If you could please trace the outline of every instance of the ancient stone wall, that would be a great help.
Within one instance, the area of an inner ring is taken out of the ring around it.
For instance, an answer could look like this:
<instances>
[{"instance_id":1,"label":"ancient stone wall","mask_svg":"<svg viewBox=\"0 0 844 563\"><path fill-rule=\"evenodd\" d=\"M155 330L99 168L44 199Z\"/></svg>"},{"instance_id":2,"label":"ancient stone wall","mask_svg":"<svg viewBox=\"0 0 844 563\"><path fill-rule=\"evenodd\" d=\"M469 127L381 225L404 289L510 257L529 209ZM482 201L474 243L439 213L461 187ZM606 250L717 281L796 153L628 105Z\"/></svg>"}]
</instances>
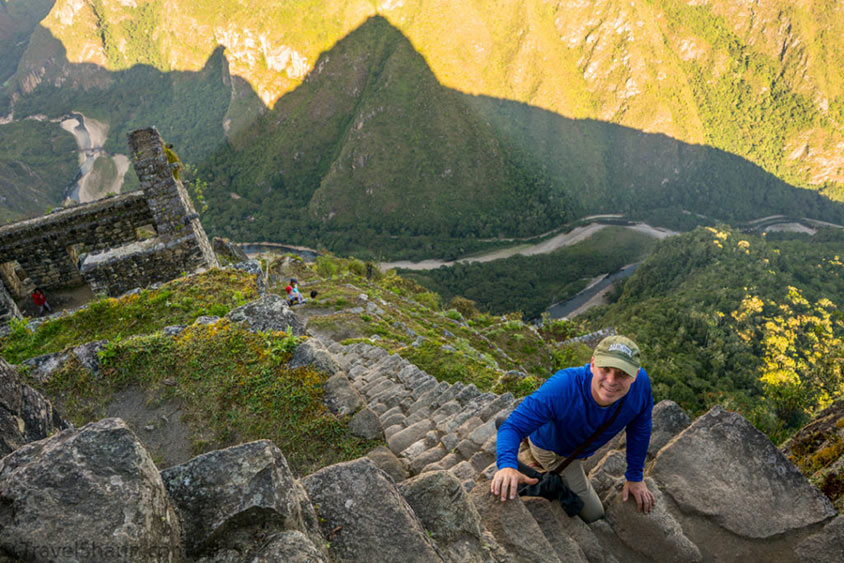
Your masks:
<instances>
[{"instance_id":1,"label":"ancient stone wall","mask_svg":"<svg viewBox=\"0 0 844 563\"><path fill-rule=\"evenodd\" d=\"M22 297L38 286L48 289L89 284L95 293L117 295L130 289L168 280L201 268L219 266L216 257L183 184L175 178L164 150L164 144L155 127L132 132L128 138L141 191L76 206L45 216L0 227L0 280L3 286L2 294ZM9 319L21 316L13 300L0 296L0 327L7 327Z\"/></svg>"},{"instance_id":2,"label":"ancient stone wall","mask_svg":"<svg viewBox=\"0 0 844 563\"><path fill-rule=\"evenodd\" d=\"M171 237L193 236L208 266L217 265L217 260L184 185L174 177L171 166L164 151L164 144L155 127L133 131L129 136L129 144L133 154L134 166L148 205L152 213L158 236L165 240Z\"/></svg>"},{"instance_id":3,"label":"ancient stone wall","mask_svg":"<svg viewBox=\"0 0 844 563\"><path fill-rule=\"evenodd\" d=\"M155 127L133 131L129 136L129 142L133 155L135 168L157 235L154 239L133 242L84 256L79 264L85 280L94 292L117 295L136 287L143 287L159 281L166 281L200 268L218 266L217 260L184 185L174 177L173 171L164 151L164 144Z\"/></svg>"},{"instance_id":4,"label":"ancient stone wall","mask_svg":"<svg viewBox=\"0 0 844 563\"><path fill-rule=\"evenodd\" d=\"M4 285L15 295L20 297L33 288L21 286L23 281L14 271L12 264L16 262L33 284L47 289L83 284L77 264L80 254L104 249L138 239L137 228L152 224L153 218L143 192L131 193L76 206L48 215L0 227L0 263L5 265L0 271Z\"/></svg>"},{"instance_id":5,"label":"ancient stone wall","mask_svg":"<svg viewBox=\"0 0 844 563\"><path fill-rule=\"evenodd\" d=\"M206 265L205 259L193 234L178 238L171 238L165 243L161 238L149 239L135 242L102 252L86 256L82 261L81 270L84 279L95 294L119 295L137 287L146 287L158 281L170 280Z\"/></svg>"},{"instance_id":6,"label":"ancient stone wall","mask_svg":"<svg viewBox=\"0 0 844 563\"><path fill-rule=\"evenodd\" d=\"M10 327L10 321L13 319L20 319L22 316L14 300L1 283L0 286L0 337L4 337L9 333Z\"/></svg>"}]
</instances>

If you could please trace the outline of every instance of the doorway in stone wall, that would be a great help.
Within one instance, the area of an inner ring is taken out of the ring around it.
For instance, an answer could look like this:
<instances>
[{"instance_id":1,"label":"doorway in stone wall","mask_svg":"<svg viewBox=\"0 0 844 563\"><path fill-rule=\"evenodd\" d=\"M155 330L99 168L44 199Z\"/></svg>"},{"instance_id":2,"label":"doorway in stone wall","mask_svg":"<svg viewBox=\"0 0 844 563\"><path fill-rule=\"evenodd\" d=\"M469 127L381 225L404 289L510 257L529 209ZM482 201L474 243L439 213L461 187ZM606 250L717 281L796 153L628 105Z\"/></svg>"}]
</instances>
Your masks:
<instances>
[{"instance_id":1,"label":"doorway in stone wall","mask_svg":"<svg viewBox=\"0 0 844 563\"><path fill-rule=\"evenodd\" d=\"M20 264L16 261L10 261L0 265L0 279L15 302L18 308L23 315L29 317L37 315L39 310L32 301L31 295L35 288L35 284Z\"/></svg>"},{"instance_id":2,"label":"doorway in stone wall","mask_svg":"<svg viewBox=\"0 0 844 563\"><path fill-rule=\"evenodd\" d=\"M89 250L84 243L77 243L65 247L71 265L63 287L45 290L48 296L48 300L55 311L66 311L75 309L94 299L95 296L81 274L80 267L81 257Z\"/></svg>"},{"instance_id":3,"label":"doorway in stone wall","mask_svg":"<svg viewBox=\"0 0 844 563\"><path fill-rule=\"evenodd\" d=\"M36 284L16 260L0 264L0 279L14 300L20 311L25 317L34 318L40 316L40 308L33 303L32 296ZM47 300L54 312L75 309L94 299L94 294L84 281L79 274L78 278L70 279L70 284L66 287L58 288L42 288L45 293ZM68 253L72 259L73 255L68 247ZM76 265L76 259L72 262Z\"/></svg>"},{"instance_id":4,"label":"doorway in stone wall","mask_svg":"<svg viewBox=\"0 0 844 563\"><path fill-rule=\"evenodd\" d=\"M79 286L44 290L48 301L55 312L70 311L75 309L95 299L95 296L88 285L83 285ZM24 315L30 317L35 317L39 316L39 309L35 307L30 295L25 298L18 303L19 308Z\"/></svg>"},{"instance_id":5,"label":"doorway in stone wall","mask_svg":"<svg viewBox=\"0 0 844 563\"><path fill-rule=\"evenodd\" d=\"M18 299L29 295L34 288L34 285L24 270L17 261L11 261L0 264L0 279L13 298Z\"/></svg>"}]
</instances>

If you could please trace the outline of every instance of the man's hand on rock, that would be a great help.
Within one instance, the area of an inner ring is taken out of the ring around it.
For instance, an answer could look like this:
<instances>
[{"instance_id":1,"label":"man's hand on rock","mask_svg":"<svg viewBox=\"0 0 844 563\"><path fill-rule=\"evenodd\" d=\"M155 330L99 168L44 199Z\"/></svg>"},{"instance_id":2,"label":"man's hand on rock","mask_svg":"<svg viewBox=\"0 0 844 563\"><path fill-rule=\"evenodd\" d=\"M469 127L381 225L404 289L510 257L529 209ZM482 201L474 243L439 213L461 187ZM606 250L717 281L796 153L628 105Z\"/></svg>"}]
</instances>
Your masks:
<instances>
[{"instance_id":1,"label":"man's hand on rock","mask_svg":"<svg viewBox=\"0 0 844 563\"><path fill-rule=\"evenodd\" d=\"M497 471L492 478L491 489L491 493L496 496L500 496L502 502L516 497L518 485L524 483L532 485L537 483L539 479L529 477L513 468L504 468Z\"/></svg>"},{"instance_id":2,"label":"man's hand on rock","mask_svg":"<svg viewBox=\"0 0 844 563\"><path fill-rule=\"evenodd\" d=\"M646 514L655 506L655 498L643 481L636 482L626 481L623 488L622 497L622 501L626 502L631 493L637 504L637 510Z\"/></svg>"}]
</instances>

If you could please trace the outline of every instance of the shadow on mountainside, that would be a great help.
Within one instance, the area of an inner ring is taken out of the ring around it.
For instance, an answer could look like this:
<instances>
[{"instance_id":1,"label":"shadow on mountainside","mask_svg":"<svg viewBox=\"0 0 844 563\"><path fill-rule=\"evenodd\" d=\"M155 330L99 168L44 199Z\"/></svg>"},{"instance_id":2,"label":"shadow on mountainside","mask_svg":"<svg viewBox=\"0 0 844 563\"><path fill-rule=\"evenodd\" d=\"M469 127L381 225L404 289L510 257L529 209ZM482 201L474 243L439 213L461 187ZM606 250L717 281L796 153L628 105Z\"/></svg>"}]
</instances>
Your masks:
<instances>
[{"instance_id":1,"label":"shadow on mountainside","mask_svg":"<svg viewBox=\"0 0 844 563\"><path fill-rule=\"evenodd\" d=\"M14 103L15 119L41 114L53 119L75 112L109 123L109 133L104 149L114 152L126 152L125 135L133 129L155 125L168 141L174 144L182 157L194 162L209 154L225 141L225 135L251 123L265 108L251 86L239 77L231 76L222 45L216 48L200 71L178 71L162 72L149 65L137 64L125 70L112 71L93 63L72 63L68 61L65 47L48 29L39 26L32 34L27 50L20 60L17 73L4 90L6 95L17 94L18 98Z\"/></svg>"},{"instance_id":2,"label":"shadow on mountainside","mask_svg":"<svg viewBox=\"0 0 844 563\"><path fill-rule=\"evenodd\" d=\"M535 234L588 213L621 212L658 222L685 212L733 222L774 214L810 217L839 223L844 222L844 206L813 192L789 185L745 159L720 150L600 121L571 119L520 102L470 95L442 86L409 40L383 17L374 16L322 53L301 85L278 100L269 112L247 82L230 74L222 46L216 49L200 72L161 72L145 64L114 72L92 64L68 63L62 44L43 28L35 29L29 51L22 57L15 86L22 94L15 104L15 117L45 113L52 117L76 111L111 124L106 149L121 152L127 131L154 124L187 162L198 163L209 181L207 223L211 232L245 239L282 240L293 243L316 240L339 251L352 245L376 247L379 241L423 235L450 239Z\"/></svg>"},{"instance_id":3,"label":"shadow on mountainside","mask_svg":"<svg viewBox=\"0 0 844 563\"><path fill-rule=\"evenodd\" d=\"M0 51L0 85L14 74L18 63L27 46L29 36L54 6L56 0L7 0L0 4L0 43L3 47Z\"/></svg>"},{"instance_id":4,"label":"shadow on mountainside","mask_svg":"<svg viewBox=\"0 0 844 563\"><path fill-rule=\"evenodd\" d=\"M11 146L0 148L0 160L48 175L42 182L65 186L73 178L55 174L68 172L64 167L45 171L42 161L51 154L56 161L67 158L67 147L55 141L53 137L66 135L56 122L52 128L40 122L45 117L54 120L77 112L108 125L108 136L102 148L108 153L127 154L126 137L129 132L140 127L156 126L166 140L174 145L183 163L198 164L225 143L225 136L251 124L265 108L251 86L243 79L230 75L223 47L216 48L200 71L161 72L153 67L139 64L125 70L111 71L93 63L69 63L63 44L46 29L39 26L32 32L26 52L19 58L17 73L0 92L0 114L6 115L11 112L11 99L16 98L13 108L16 124L3 126L20 128L24 144L42 147L34 157ZM0 199L0 206L9 209L12 216L30 216L34 211L30 202L14 195L28 191L27 175L6 178L10 186ZM50 207L61 204L61 188L45 195ZM129 167L130 185L138 185L133 170Z\"/></svg>"},{"instance_id":5,"label":"shadow on mountainside","mask_svg":"<svg viewBox=\"0 0 844 563\"><path fill-rule=\"evenodd\" d=\"M747 221L772 213L828 220L840 223L844 215L844 205L832 201L816 192L791 185L744 158L713 147L686 143L662 134L647 133L627 127L590 119L570 119L549 111L518 102L483 96L466 95L466 100L491 122L502 140L522 157L522 161L541 169L555 190L561 190L574 196L588 213L626 212L636 215L654 215L655 210L685 210L726 222Z\"/></svg>"},{"instance_id":6,"label":"shadow on mountainside","mask_svg":"<svg viewBox=\"0 0 844 563\"><path fill-rule=\"evenodd\" d=\"M844 206L812 191L794 187L743 158L723 151L600 121L571 119L519 102L465 94L442 86L405 36L384 18L374 16L321 55L301 86L284 96L220 158L232 170L239 161L252 163L246 173L213 186L212 224L221 229L238 217L249 220L227 234L235 236L316 236L312 225L321 224L321 233L346 230L350 239L416 235L465 237L538 232L585 213L622 212L660 222L660 214L681 218L669 226L682 226L683 211L733 223L771 214L806 216L840 223L844 217ZM295 211L281 215L261 213L265 209Z\"/></svg>"}]
</instances>

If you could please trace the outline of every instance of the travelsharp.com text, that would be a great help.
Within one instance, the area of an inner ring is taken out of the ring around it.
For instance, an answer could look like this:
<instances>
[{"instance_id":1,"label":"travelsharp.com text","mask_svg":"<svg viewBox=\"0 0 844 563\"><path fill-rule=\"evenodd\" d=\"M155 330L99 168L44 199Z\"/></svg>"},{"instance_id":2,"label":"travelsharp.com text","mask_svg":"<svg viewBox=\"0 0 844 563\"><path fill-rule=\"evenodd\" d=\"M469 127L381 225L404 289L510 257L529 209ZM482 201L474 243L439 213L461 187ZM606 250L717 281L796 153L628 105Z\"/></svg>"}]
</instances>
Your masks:
<instances>
[{"instance_id":1,"label":"travelsharp.com text","mask_svg":"<svg viewBox=\"0 0 844 563\"><path fill-rule=\"evenodd\" d=\"M122 561L157 560L168 561L181 559L182 554L180 546L166 545L131 546L84 540L80 540L68 545L42 544L23 542L18 546L19 550L18 554L27 559L51 560L59 558L64 559Z\"/></svg>"}]
</instances>

